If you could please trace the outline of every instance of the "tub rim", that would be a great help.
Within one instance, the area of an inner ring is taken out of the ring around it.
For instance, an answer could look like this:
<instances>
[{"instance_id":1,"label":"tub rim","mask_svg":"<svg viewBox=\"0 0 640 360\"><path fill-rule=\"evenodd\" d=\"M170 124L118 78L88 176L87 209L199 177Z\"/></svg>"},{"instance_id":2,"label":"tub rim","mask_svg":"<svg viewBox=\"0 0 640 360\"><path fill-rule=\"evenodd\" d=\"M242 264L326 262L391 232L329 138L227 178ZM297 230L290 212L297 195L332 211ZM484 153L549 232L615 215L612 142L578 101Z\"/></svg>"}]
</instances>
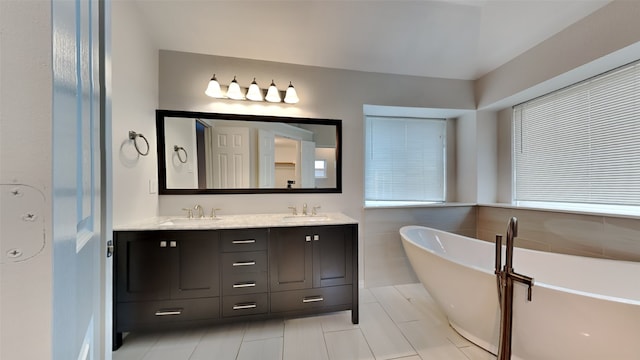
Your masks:
<instances>
[{"instance_id":1,"label":"tub rim","mask_svg":"<svg viewBox=\"0 0 640 360\"><path fill-rule=\"evenodd\" d=\"M494 276L494 269L489 270L477 266L466 264L446 254L441 254L414 241L411 241L409 236L407 236L407 232L412 229L417 229L426 230L437 233L443 233L463 238L472 242L485 246L495 247L495 244L475 238L421 225L406 225L399 228L399 233L404 241L410 242L413 245L434 255L461 266L488 274ZM640 300L631 299L614 296L595 293L564 287L543 282L536 281L534 276L534 292L536 286L577 295L584 296L600 300L609 301L625 304L640 306ZM635 263L631 261L596 258L567 254L556 253L524 248L514 248L514 251L537 254L565 256L576 258L586 258L604 262Z\"/></svg>"}]
</instances>

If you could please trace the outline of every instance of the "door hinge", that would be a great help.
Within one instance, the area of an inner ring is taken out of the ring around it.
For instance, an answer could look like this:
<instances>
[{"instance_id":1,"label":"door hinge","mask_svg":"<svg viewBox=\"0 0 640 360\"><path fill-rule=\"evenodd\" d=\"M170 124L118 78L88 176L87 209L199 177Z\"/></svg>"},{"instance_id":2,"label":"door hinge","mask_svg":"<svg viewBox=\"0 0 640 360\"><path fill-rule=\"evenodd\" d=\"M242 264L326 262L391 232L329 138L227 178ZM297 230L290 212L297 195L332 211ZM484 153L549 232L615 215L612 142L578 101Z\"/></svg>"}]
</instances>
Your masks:
<instances>
[{"instance_id":1,"label":"door hinge","mask_svg":"<svg viewBox=\"0 0 640 360\"><path fill-rule=\"evenodd\" d=\"M108 240L107 243L107 256L108 258L112 256L114 251L114 247L113 242L112 240Z\"/></svg>"}]
</instances>

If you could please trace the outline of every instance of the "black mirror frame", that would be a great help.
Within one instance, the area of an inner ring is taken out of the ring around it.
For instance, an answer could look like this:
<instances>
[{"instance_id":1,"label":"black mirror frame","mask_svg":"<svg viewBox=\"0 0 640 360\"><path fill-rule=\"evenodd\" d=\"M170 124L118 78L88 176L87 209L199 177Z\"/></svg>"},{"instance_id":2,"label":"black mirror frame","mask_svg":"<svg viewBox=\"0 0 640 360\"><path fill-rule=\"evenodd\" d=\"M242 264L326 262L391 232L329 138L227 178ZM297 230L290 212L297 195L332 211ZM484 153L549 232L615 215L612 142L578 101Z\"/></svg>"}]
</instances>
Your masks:
<instances>
[{"instance_id":1,"label":"black mirror frame","mask_svg":"<svg viewBox=\"0 0 640 360\"><path fill-rule=\"evenodd\" d=\"M342 120L330 119L304 118L271 116L197 112L173 110L163 110L157 109L156 115L157 158L158 162L158 194L163 195L184 195L217 194L259 194L282 193L342 193ZM211 119L222 119L238 121L251 121L293 123L306 123L320 125L331 125L336 126L336 188L330 188L249 188L227 189L166 189L166 176L165 137L164 121L165 117L177 117Z\"/></svg>"}]
</instances>

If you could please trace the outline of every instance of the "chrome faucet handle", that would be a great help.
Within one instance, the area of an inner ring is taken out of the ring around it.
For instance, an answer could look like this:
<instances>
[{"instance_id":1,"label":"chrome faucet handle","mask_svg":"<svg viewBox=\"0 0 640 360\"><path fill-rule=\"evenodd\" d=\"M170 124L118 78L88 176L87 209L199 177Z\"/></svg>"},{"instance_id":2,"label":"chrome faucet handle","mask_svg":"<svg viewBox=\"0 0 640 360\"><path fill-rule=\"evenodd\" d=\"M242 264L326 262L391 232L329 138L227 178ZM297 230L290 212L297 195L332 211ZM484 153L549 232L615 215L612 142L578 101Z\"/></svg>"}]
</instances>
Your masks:
<instances>
[{"instance_id":1,"label":"chrome faucet handle","mask_svg":"<svg viewBox=\"0 0 640 360\"><path fill-rule=\"evenodd\" d=\"M212 208L211 213L211 218L213 219L217 217L216 211L222 210L219 208Z\"/></svg>"},{"instance_id":2,"label":"chrome faucet handle","mask_svg":"<svg viewBox=\"0 0 640 360\"><path fill-rule=\"evenodd\" d=\"M204 218L204 211L202 207L198 204L196 204L193 209L198 211L198 217L200 218Z\"/></svg>"},{"instance_id":3,"label":"chrome faucet handle","mask_svg":"<svg viewBox=\"0 0 640 360\"><path fill-rule=\"evenodd\" d=\"M289 206L288 208L292 210L292 215L297 215L297 208L294 206Z\"/></svg>"},{"instance_id":4,"label":"chrome faucet handle","mask_svg":"<svg viewBox=\"0 0 640 360\"><path fill-rule=\"evenodd\" d=\"M188 219L192 219L193 217L193 210L190 208L182 208L182 210L187 211L187 217Z\"/></svg>"},{"instance_id":5,"label":"chrome faucet handle","mask_svg":"<svg viewBox=\"0 0 640 360\"><path fill-rule=\"evenodd\" d=\"M307 203L304 203L303 206L302 210L302 214L306 216L307 214L308 216L307 209Z\"/></svg>"},{"instance_id":6,"label":"chrome faucet handle","mask_svg":"<svg viewBox=\"0 0 640 360\"><path fill-rule=\"evenodd\" d=\"M312 215L317 215L317 209L319 209L322 207L318 205L314 206L312 208Z\"/></svg>"}]
</instances>

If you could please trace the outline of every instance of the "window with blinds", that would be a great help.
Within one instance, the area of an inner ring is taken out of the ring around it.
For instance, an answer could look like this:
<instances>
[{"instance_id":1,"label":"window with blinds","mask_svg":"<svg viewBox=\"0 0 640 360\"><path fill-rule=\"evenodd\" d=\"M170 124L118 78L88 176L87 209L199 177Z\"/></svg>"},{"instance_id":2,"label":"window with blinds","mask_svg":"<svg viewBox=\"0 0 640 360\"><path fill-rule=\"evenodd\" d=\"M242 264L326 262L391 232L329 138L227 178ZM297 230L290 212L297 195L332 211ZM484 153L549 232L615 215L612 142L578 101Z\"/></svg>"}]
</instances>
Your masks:
<instances>
[{"instance_id":1,"label":"window with blinds","mask_svg":"<svg viewBox=\"0 0 640 360\"><path fill-rule=\"evenodd\" d=\"M514 107L513 119L514 187L514 198L516 202L534 202L612 205L616 206L640 206L640 63L634 63Z\"/></svg>"},{"instance_id":2,"label":"window with blinds","mask_svg":"<svg viewBox=\"0 0 640 360\"><path fill-rule=\"evenodd\" d=\"M374 201L445 202L445 159L446 119L425 119L397 117L366 116L365 121L365 201L370 203Z\"/></svg>"}]
</instances>

